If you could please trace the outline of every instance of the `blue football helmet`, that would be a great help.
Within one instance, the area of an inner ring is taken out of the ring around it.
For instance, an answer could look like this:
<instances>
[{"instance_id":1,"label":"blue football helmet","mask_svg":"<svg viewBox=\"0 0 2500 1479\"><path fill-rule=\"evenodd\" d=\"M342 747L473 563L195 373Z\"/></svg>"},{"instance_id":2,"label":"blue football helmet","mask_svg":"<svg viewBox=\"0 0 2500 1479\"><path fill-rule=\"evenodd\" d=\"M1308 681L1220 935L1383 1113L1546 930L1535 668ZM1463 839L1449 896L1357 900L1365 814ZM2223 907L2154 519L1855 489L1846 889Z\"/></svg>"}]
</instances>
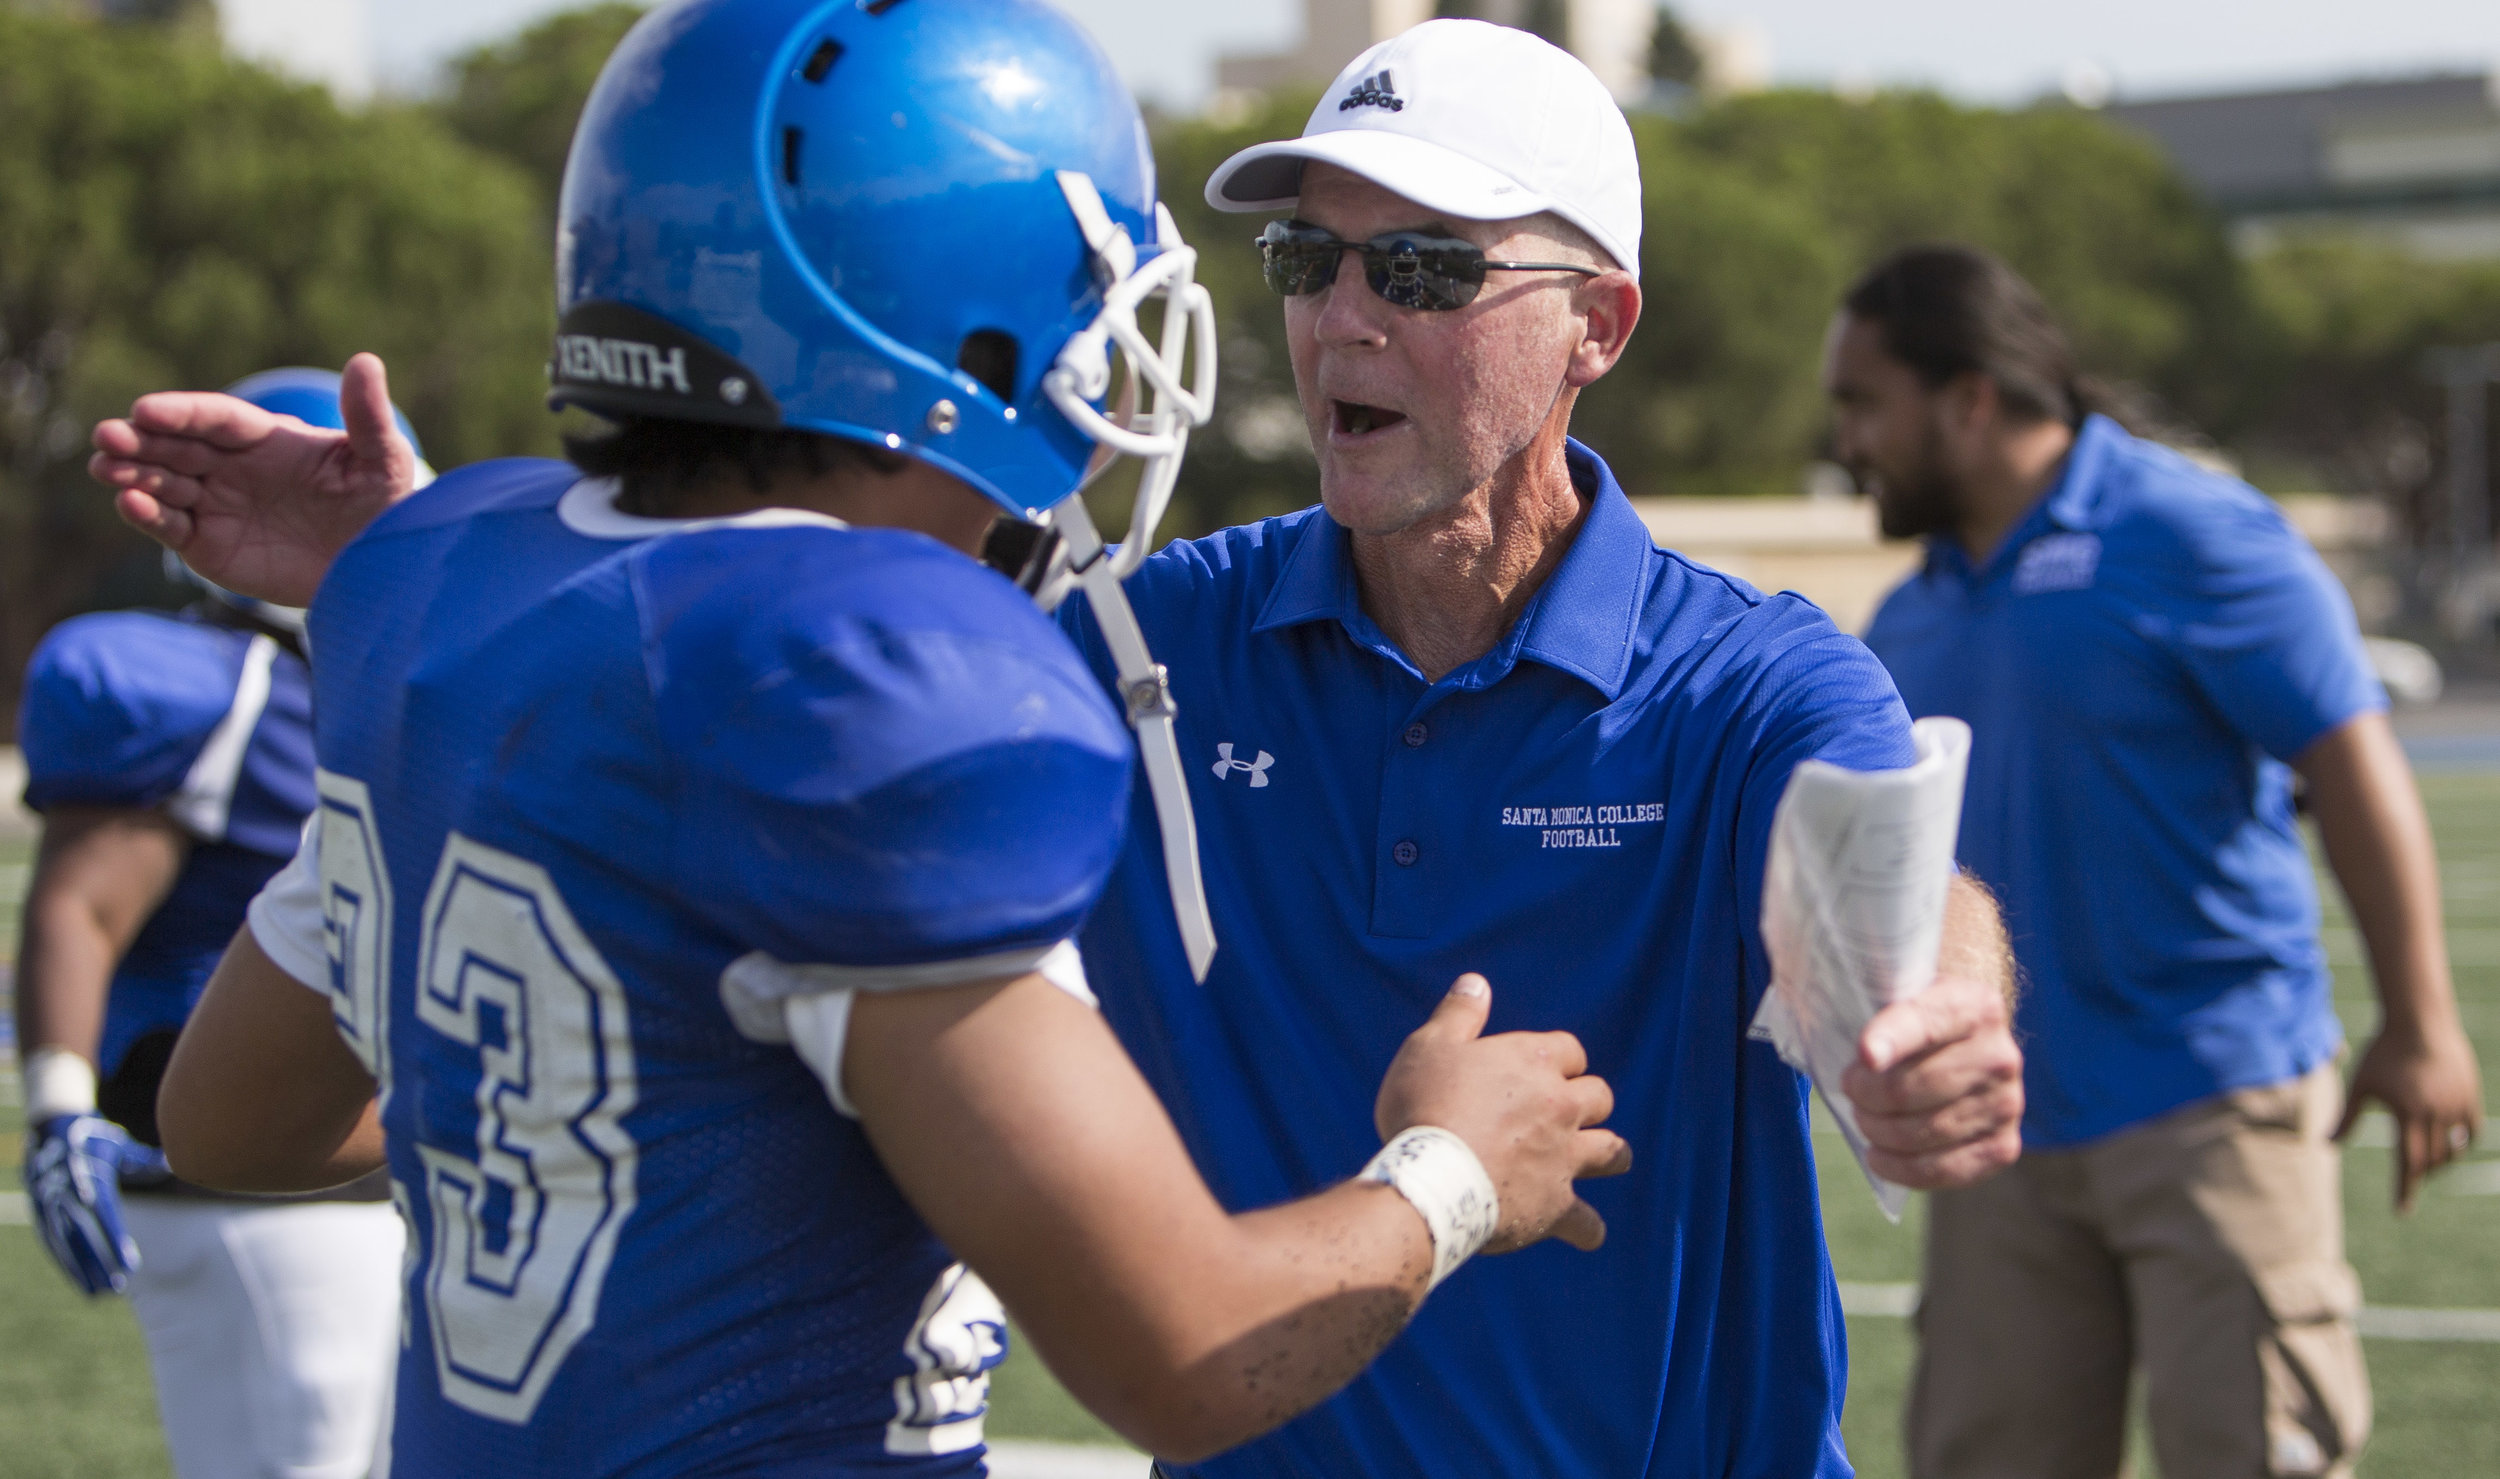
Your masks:
<instances>
[{"instance_id":1,"label":"blue football helmet","mask_svg":"<svg viewBox=\"0 0 2500 1479\"><path fill-rule=\"evenodd\" d=\"M1169 213L1157 200L1151 148L1137 106L1105 56L1073 22L1040 0L676 0L640 20L606 63L578 123L560 196L556 264L559 329L550 366L551 401L611 417L647 416L817 432L899 452L952 474L1049 535L1023 577L1045 606L1083 586L1113 651L1154 792L1184 940L1201 975L1213 949L1163 670L1153 664L1118 584L1147 554L1193 429L1210 419L1216 378L1213 308ZM1109 551L1074 493L1119 453L1145 462L1128 539ZM1161 333L1150 342L1137 314L1161 299ZM1126 372L1115 397L1114 348Z\"/></svg>"},{"instance_id":2,"label":"blue football helmet","mask_svg":"<svg viewBox=\"0 0 2500 1479\"><path fill-rule=\"evenodd\" d=\"M1160 504L1191 429L1209 417L1215 376L1213 309L1157 192L1150 149L1136 105L1107 59L1072 21L1038 0L686 0L654 10L618 47L588 100L571 150L558 219L557 288L562 324L551 369L554 401L610 415L652 415L823 432L902 452L957 475L1017 515L1036 520L1076 490L1103 447L1144 458ZM1104 414L1115 344L1147 400L1144 413ZM1167 306L1159 344L1148 342L1137 309L1158 296Z\"/></svg>"},{"instance_id":3,"label":"blue football helmet","mask_svg":"<svg viewBox=\"0 0 2500 1479\"><path fill-rule=\"evenodd\" d=\"M225 392L274 413L293 416L309 425L332 430L346 429L339 401L342 378L337 372L305 367L287 367L255 373L227 387ZM305 621L303 609L283 606L235 593L199 575L168 550L163 557L167 579L197 586L216 599L268 625L301 636ZM409 442L416 455L416 486L423 487L434 479L414 428L404 413L394 405L391 412L400 434Z\"/></svg>"}]
</instances>

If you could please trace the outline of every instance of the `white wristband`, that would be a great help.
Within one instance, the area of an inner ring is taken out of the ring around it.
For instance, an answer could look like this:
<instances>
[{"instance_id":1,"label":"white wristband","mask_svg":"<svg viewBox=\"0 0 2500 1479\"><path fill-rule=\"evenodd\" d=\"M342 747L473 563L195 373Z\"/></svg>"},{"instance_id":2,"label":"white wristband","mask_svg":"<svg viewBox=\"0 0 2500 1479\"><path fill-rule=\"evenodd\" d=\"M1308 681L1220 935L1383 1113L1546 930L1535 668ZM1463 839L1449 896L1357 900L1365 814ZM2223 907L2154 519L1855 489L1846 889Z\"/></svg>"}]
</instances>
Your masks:
<instances>
[{"instance_id":1,"label":"white wristband","mask_svg":"<svg viewBox=\"0 0 2500 1479\"><path fill-rule=\"evenodd\" d=\"M46 1046L28 1053L23 1061L22 1074L26 1122L32 1126L61 1115L93 1112L96 1105L97 1077L95 1068L85 1057L65 1048Z\"/></svg>"},{"instance_id":2,"label":"white wristband","mask_svg":"<svg viewBox=\"0 0 2500 1479\"><path fill-rule=\"evenodd\" d=\"M1413 1126L1399 1133L1365 1166L1358 1179L1390 1185L1412 1204L1425 1220L1434 1246L1433 1268L1427 1291L1437 1286L1489 1240L1499 1223L1497 1191L1474 1151L1455 1133L1432 1126Z\"/></svg>"}]
</instances>

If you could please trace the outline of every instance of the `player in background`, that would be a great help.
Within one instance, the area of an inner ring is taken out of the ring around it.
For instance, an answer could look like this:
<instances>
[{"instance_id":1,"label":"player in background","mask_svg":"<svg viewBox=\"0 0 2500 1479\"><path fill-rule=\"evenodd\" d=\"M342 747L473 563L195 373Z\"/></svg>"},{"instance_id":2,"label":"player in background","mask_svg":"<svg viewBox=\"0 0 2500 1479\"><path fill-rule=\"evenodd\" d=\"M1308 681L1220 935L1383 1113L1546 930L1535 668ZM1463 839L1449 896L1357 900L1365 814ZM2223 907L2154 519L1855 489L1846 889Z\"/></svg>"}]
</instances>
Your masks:
<instances>
[{"instance_id":1,"label":"player in background","mask_svg":"<svg viewBox=\"0 0 2500 1479\"><path fill-rule=\"evenodd\" d=\"M18 727L28 766L27 802L45 821L26 909L15 999L26 1095L27 1187L44 1247L87 1294L127 1293L147 1342L169 1454L182 1479L269 1475L360 1477L369 1463L395 1343L402 1230L378 1175L312 1199L244 1202L171 1179L159 1150L156 1091L177 1038L254 894L292 855L314 795L310 679L300 644L304 612L237 596L199 579L169 555L169 572L203 585L207 597L178 615L133 610L80 616L53 628L30 661ZM287 368L249 377L228 392L265 410L329 429L341 427L336 372Z\"/></svg>"},{"instance_id":2,"label":"player in background","mask_svg":"<svg viewBox=\"0 0 2500 1479\"><path fill-rule=\"evenodd\" d=\"M1362 1175L1295 1202L1227 1216L1092 1005L1070 940L1121 848L1130 741L1087 666L1026 594L970 557L999 511L1052 516L1099 614L1123 609L1073 492L1104 447L1143 454L1150 509L1207 406L1213 321L1154 186L1140 118L1103 56L1059 14L1023 0L743 1L662 7L620 45L585 108L562 194L556 395L616 424L557 462L484 463L401 503L406 454L385 427L378 362L350 362L346 435L326 438L212 397L153 397L97 433L126 514L227 581L276 599L311 593L321 821L298 866L259 898L166 1082L173 1163L231 1187L319 1185L387 1160L414 1238L391 1454L394 1474L972 1474L1007 1305L1075 1395L1145 1448L1193 1459L1271 1427L1343 1384L1471 1251L1603 1236L1571 1179L1624 1168L1607 1092L1566 1034L1480 1035L1490 995L1464 976L1385 1066L1373 1120L1389 1144ZM1168 703L1140 647L1127 716L1151 739ZM1103 415L1115 342L1146 410ZM1168 305L1160 348L1135 327L1147 296ZM1185 934L1195 906L1186 869L1172 876Z\"/></svg>"}]
</instances>

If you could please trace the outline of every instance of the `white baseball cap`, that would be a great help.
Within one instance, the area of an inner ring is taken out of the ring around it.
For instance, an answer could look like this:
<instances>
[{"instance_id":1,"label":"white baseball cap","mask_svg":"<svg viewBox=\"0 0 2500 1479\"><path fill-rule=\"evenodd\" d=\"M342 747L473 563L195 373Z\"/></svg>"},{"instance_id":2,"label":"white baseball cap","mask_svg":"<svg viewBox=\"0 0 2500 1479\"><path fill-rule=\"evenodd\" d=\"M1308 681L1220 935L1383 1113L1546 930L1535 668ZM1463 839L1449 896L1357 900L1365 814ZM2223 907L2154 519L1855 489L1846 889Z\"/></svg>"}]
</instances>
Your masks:
<instances>
[{"instance_id":1,"label":"white baseball cap","mask_svg":"<svg viewBox=\"0 0 2500 1479\"><path fill-rule=\"evenodd\" d=\"M1256 145L1232 156L1209 179L1204 196L1218 210L1246 213L1289 209L1297 202L1304 162L1316 160L1339 166L1435 212L1475 220L1508 220L1550 211L1586 231L1625 270L1638 277L1643 195L1629 123L1603 84L1579 59L1526 31L1469 19L1434 19L1371 47L1344 68L1312 114L1300 138Z\"/></svg>"}]
</instances>

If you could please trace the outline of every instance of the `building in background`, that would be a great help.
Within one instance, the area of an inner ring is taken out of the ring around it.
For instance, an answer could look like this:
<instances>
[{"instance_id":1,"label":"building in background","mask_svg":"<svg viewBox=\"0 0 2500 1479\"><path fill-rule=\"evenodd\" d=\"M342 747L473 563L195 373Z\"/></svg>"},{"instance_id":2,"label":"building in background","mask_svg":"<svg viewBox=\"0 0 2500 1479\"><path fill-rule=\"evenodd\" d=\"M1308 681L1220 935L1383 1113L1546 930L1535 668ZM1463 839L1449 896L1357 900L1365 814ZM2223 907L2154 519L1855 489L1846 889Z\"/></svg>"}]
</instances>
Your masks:
<instances>
[{"instance_id":1,"label":"building in background","mask_svg":"<svg viewBox=\"0 0 2500 1479\"><path fill-rule=\"evenodd\" d=\"M2230 217L2241 250L2261 251L2289 236L2321 230L2374 236L2423 257L2439 259L2500 258L2500 67L2489 71L2350 83L2328 87L2111 103L2105 116L2153 137L2208 199Z\"/></svg>"},{"instance_id":2,"label":"building in background","mask_svg":"<svg viewBox=\"0 0 2500 1479\"><path fill-rule=\"evenodd\" d=\"M1326 85L1349 60L1369 46L1437 16L1469 16L1534 31L1575 54L1628 108L1656 101L1659 92L1653 44L1662 21L1657 0L1304 0L1303 40L1296 49L1283 53L1222 57L1218 63L1218 92L1241 93ZM1768 45L1759 30L1741 28L1726 32L1696 32L1690 39L1699 56L1701 86L1712 92L1748 91L1766 84L1769 71Z\"/></svg>"}]
</instances>

